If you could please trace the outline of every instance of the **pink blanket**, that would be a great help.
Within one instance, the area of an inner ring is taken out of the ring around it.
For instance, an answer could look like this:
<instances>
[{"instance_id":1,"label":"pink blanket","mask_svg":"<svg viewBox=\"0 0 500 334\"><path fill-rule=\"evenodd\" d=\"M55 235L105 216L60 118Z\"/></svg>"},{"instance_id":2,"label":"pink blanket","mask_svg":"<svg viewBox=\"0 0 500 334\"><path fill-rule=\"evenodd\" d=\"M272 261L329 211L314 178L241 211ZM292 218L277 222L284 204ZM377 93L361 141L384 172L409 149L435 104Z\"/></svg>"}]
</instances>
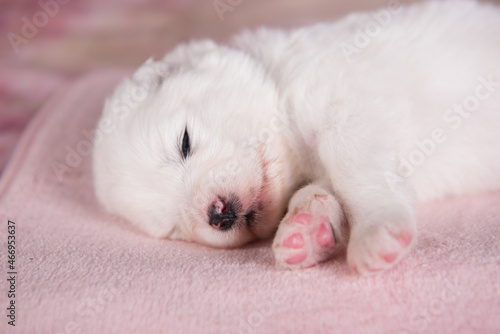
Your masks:
<instances>
[{"instance_id":1,"label":"pink blanket","mask_svg":"<svg viewBox=\"0 0 500 334\"><path fill-rule=\"evenodd\" d=\"M93 196L89 139L102 107L104 98L128 71L114 71L91 74L77 81L47 103L25 132L0 182L0 247L2 275L0 289L0 333L364 333L499 333L500 327L500 193L441 201L419 206L419 241L412 254L394 269L374 277L359 277L350 273L343 258L333 260L313 268L295 272L275 269L268 239L234 250L220 250L187 243L153 239L103 212ZM15 261L8 265L7 251L8 219L15 223ZM8 324L11 304L13 300L15 328ZM15 298L7 297L14 290Z\"/></svg>"}]
</instances>

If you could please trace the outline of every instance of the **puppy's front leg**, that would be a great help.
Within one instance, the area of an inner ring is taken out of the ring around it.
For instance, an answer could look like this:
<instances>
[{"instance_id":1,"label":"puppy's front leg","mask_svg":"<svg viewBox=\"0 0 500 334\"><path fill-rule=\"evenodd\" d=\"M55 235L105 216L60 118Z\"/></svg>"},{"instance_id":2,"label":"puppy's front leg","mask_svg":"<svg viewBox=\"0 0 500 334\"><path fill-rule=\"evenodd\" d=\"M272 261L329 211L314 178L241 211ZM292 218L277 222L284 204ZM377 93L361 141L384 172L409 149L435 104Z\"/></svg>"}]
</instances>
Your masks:
<instances>
[{"instance_id":1,"label":"puppy's front leg","mask_svg":"<svg viewBox=\"0 0 500 334\"><path fill-rule=\"evenodd\" d=\"M350 233L347 251L347 262L353 271L362 274L372 274L391 267L404 257L408 253L416 238L416 221L413 204L412 191L402 182L394 182L397 178L397 164L395 150L391 150L391 142L387 133L370 134L360 130L353 133L346 132L340 135L331 133L324 135L319 146L318 154L330 176L333 188L336 195L342 203L350 228ZM360 135L366 135L366 140L360 139Z\"/></svg>"},{"instance_id":2,"label":"puppy's front leg","mask_svg":"<svg viewBox=\"0 0 500 334\"><path fill-rule=\"evenodd\" d=\"M286 216L281 221L273 243L274 258L279 266L292 269L309 267L326 260L345 248L347 241L347 225L342 208L334 196L318 185L312 184L297 191L291 199Z\"/></svg>"}]
</instances>

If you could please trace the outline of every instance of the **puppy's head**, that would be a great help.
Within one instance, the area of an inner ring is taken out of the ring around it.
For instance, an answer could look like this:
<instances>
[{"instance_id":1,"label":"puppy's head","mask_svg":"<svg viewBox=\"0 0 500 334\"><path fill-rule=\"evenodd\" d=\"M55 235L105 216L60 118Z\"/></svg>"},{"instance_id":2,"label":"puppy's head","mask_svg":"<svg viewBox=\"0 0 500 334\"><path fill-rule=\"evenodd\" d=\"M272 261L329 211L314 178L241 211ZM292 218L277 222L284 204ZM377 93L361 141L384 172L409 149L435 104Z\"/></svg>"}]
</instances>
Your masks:
<instances>
[{"instance_id":1,"label":"puppy's head","mask_svg":"<svg viewBox=\"0 0 500 334\"><path fill-rule=\"evenodd\" d=\"M148 61L134 74L133 78L122 83L107 102L97 132L103 135L94 145L94 170L96 193L102 204L111 212L123 217L154 236L193 241L218 247L235 247L257 238L271 236L284 211L288 197L291 174L286 158L288 153L281 132L286 119L279 114L276 88L261 66L241 52L206 42L199 42L177 48L160 62Z\"/></svg>"}]
</instances>

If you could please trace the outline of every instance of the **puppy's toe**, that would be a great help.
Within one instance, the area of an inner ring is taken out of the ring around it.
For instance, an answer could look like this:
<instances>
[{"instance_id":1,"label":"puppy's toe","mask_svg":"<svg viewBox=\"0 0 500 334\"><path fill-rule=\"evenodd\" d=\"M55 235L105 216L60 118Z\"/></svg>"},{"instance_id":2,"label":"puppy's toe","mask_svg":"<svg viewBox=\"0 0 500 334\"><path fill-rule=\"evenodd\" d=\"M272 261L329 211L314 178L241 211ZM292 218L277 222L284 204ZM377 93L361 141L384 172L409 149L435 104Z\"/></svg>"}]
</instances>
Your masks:
<instances>
[{"instance_id":1,"label":"puppy's toe","mask_svg":"<svg viewBox=\"0 0 500 334\"><path fill-rule=\"evenodd\" d=\"M408 254L415 240L416 230L411 224L400 223L402 224L395 223L391 224L387 223L366 228L360 231L353 232L349 243L347 255L347 261L353 272L364 275L370 275L392 267Z\"/></svg>"}]
</instances>

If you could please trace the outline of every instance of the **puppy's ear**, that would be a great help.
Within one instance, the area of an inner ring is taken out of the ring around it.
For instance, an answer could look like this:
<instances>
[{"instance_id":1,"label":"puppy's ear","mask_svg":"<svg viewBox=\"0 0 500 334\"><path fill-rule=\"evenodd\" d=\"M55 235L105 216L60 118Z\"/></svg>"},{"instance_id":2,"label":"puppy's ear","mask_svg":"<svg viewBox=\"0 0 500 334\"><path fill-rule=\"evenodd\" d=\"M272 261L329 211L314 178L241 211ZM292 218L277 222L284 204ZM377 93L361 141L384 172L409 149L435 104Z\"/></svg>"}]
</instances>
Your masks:
<instances>
[{"instance_id":1,"label":"puppy's ear","mask_svg":"<svg viewBox=\"0 0 500 334\"><path fill-rule=\"evenodd\" d=\"M110 98L106 100L105 104L104 113L109 115L116 114L122 117L127 113L134 109L142 102L157 91L165 79L174 74L180 67L176 65L168 64L163 61L154 61L151 57L139 67L131 77L126 79L118 85Z\"/></svg>"},{"instance_id":2,"label":"puppy's ear","mask_svg":"<svg viewBox=\"0 0 500 334\"><path fill-rule=\"evenodd\" d=\"M153 90L158 88L164 80L167 77L173 73L179 66L169 64L163 61L154 61L150 57L146 62L139 67L133 75L133 79L136 85L139 85L143 87L148 90Z\"/></svg>"},{"instance_id":3,"label":"puppy's ear","mask_svg":"<svg viewBox=\"0 0 500 334\"><path fill-rule=\"evenodd\" d=\"M205 68L218 61L221 57L221 54L227 49L210 40L201 40L199 41L195 41L185 44L180 45L164 56L163 61L170 64L182 65L195 68Z\"/></svg>"}]
</instances>

